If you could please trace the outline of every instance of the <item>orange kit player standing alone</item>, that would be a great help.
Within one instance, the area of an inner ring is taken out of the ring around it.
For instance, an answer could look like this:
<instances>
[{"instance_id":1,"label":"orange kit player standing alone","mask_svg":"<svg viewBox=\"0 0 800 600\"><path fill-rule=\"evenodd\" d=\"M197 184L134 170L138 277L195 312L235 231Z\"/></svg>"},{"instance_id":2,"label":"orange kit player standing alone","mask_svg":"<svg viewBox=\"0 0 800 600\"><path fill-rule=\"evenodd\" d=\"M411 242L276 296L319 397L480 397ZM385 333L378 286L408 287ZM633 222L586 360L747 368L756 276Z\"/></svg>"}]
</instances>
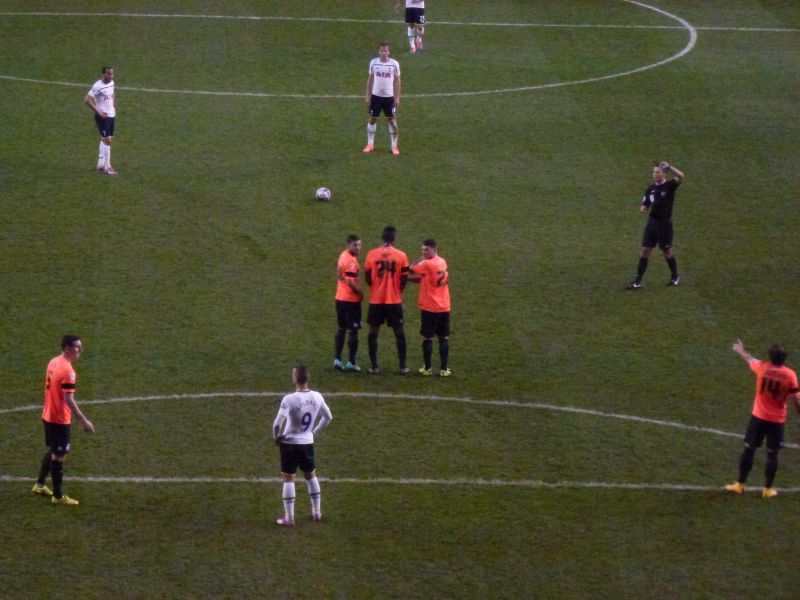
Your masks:
<instances>
[{"instance_id":1,"label":"orange kit player standing alone","mask_svg":"<svg viewBox=\"0 0 800 600\"><path fill-rule=\"evenodd\" d=\"M94 433L94 426L81 412L74 399L76 384L76 374L72 364L79 359L82 349L80 337L73 335L64 335L61 342L62 353L51 360L47 366L45 400L42 416L45 430L45 442L49 449L42 460L39 476L33 488L33 493L50 497L53 504L62 505L77 505L78 501L62 494L63 464L67 454L70 450L71 424L72 412L76 415L81 422L84 430L89 433ZM53 485L52 492L45 484L47 473L51 474Z\"/></svg>"},{"instance_id":2,"label":"orange kit player standing alone","mask_svg":"<svg viewBox=\"0 0 800 600\"><path fill-rule=\"evenodd\" d=\"M769 350L769 361L760 361L745 351L741 340L736 340L731 349L748 363L757 376L757 389L751 418L745 437L744 444L745 448L740 458L738 480L726 486L726 490L739 494L744 492L746 479L753 465L753 460L756 449L761 446L766 437L767 455L765 470L765 486L762 491L762 498L772 498L778 494L772 487L778 467L778 452L783 447L784 429L787 413L787 400L793 399L800 414L800 397L798 397L798 382L796 373L784 365L788 354L782 345L774 344Z\"/></svg>"},{"instance_id":3,"label":"orange kit player standing alone","mask_svg":"<svg viewBox=\"0 0 800 600\"><path fill-rule=\"evenodd\" d=\"M411 266L409 280L420 283L419 304L421 311L421 320L420 333L423 338L422 348L423 352L424 365L418 372L426 377L432 375L432 359L433 339L434 335L439 339L440 376L444 377L452 375L448 366L450 323L450 300L448 267L445 259L438 255L437 244L434 239L428 239L422 242L423 258Z\"/></svg>"},{"instance_id":4,"label":"orange kit player standing alone","mask_svg":"<svg viewBox=\"0 0 800 600\"><path fill-rule=\"evenodd\" d=\"M396 238L396 227L388 226L383 229L381 246L369 251L365 263L366 280L370 288L370 301L367 321L369 325L368 346L371 364L369 373L377 375L380 371L377 359L378 350L377 341L381 325L385 323L392 327L395 335L398 354L400 374L408 374L410 370L406 365L406 341L403 324L402 292L408 280L409 262L406 254L393 246Z\"/></svg>"}]
</instances>

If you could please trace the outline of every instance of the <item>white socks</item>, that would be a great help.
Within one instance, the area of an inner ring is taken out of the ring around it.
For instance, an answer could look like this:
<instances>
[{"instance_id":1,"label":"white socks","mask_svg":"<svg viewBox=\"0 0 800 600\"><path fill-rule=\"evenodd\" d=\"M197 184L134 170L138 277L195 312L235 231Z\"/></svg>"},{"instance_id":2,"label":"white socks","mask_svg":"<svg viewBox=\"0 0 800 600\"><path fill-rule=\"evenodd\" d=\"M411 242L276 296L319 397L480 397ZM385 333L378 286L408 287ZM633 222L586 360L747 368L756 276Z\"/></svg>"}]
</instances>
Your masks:
<instances>
[{"instance_id":1,"label":"white socks","mask_svg":"<svg viewBox=\"0 0 800 600\"><path fill-rule=\"evenodd\" d=\"M391 139L391 147L396 149L397 145L398 135L396 129L393 129L391 125L388 126Z\"/></svg>"},{"instance_id":2,"label":"white socks","mask_svg":"<svg viewBox=\"0 0 800 600\"><path fill-rule=\"evenodd\" d=\"M410 47L413 50L415 50L415 28L413 27L409 27L407 28Z\"/></svg>"},{"instance_id":3,"label":"white socks","mask_svg":"<svg viewBox=\"0 0 800 600\"><path fill-rule=\"evenodd\" d=\"M292 522L294 521L295 495L296 497L294 482L283 482L283 493L282 493L285 515L286 519Z\"/></svg>"},{"instance_id":4,"label":"white socks","mask_svg":"<svg viewBox=\"0 0 800 600\"><path fill-rule=\"evenodd\" d=\"M99 151L97 167L99 169L104 169L106 165L106 161L104 148L107 146L101 141L99 145Z\"/></svg>"},{"instance_id":5,"label":"white socks","mask_svg":"<svg viewBox=\"0 0 800 600\"><path fill-rule=\"evenodd\" d=\"M367 127L368 135L368 145L372 146L374 143L375 136L377 129L377 123L374 124L368 123Z\"/></svg>"},{"instance_id":6,"label":"white socks","mask_svg":"<svg viewBox=\"0 0 800 600\"><path fill-rule=\"evenodd\" d=\"M321 493L318 479L316 475L313 479L307 480L308 490L312 505L312 516L321 516L320 506L321 508Z\"/></svg>"}]
</instances>

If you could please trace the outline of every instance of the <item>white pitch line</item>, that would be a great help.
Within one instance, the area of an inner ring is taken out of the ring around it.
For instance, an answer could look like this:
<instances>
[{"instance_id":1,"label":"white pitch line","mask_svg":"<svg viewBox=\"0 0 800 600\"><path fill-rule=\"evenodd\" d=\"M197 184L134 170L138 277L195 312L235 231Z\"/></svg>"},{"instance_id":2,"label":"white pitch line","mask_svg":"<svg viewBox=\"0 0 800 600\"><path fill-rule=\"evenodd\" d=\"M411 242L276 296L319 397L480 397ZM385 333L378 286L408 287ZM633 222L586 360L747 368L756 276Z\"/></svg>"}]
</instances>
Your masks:
<instances>
[{"instance_id":1,"label":"white pitch line","mask_svg":"<svg viewBox=\"0 0 800 600\"><path fill-rule=\"evenodd\" d=\"M725 491L724 486L716 486L674 483L650 483L571 481L513 480L456 478L452 479L416 478L396 478L380 477L365 479L341 477L319 477L320 481L328 484L385 485L425 485L479 487L512 487L538 489L594 489L648 491L677 491L720 492ZM143 484L275 484L281 482L281 478L275 477L155 477L69 476L69 482ZM13 482L32 482L32 477L0 475L0 481ZM800 493L800 487L776 488L781 493ZM760 492L759 488L752 488L748 492Z\"/></svg>"},{"instance_id":2,"label":"white pitch line","mask_svg":"<svg viewBox=\"0 0 800 600\"><path fill-rule=\"evenodd\" d=\"M636 74L665 65L681 58L693 50L697 41L697 30L684 19L659 8L634 0L621 0L627 3L658 13L679 23L681 28L689 31L689 41L683 49L665 59L623 72L578 80L528 86L464 92L450 92L411 94L405 94L404 98L431 98L468 97L519 92L535 91L587 84ZM362 99L361 95L318 94L242 92L147 88L132 87L116 85L119 90L152 93L201 95L210 96L306 99ZM224 15L149 15L145 13L50 13L57 15L136 16L168 17L228 18ZM70 82L55 82L37 79L0 75L0 79L5 80L76 87L85 87L85 84ZM298 20L302 18L294 17L230 17L238 19L251 19ZM331 19L326 17L303 18L301 19L322 20ZM458 23L464 25L468 23Z\"/></svg>"},{"instance_id":3,"label":"white pitch line","mask_svg":"<svg viewBox=\"0 0 800 600\"><path fill-rule=\"evenodd\" d=\"M697 432L742 439L744 434L683 423L678 421L657 419L621 413L601 411L587 408L510 400L479 399L464 397L388 393L326 392L324 396L329 397L368 399L372 398L379 399L448 402L477 405L552 411L614 419ZM286 392L225 392L191 393L135 396L81 401L81 406L171 400L191 400L225 398L281 398ZM3 409L0 409L0 415L18 412L28 412L41 410L41 405L27 405ZM800 448L798 444L786 443L785 448Z\"/></svg>"},{"instance_id":4,"label":"white pitch line","mask_svg":"<svg viewBox=\"0 0 800 600\"><path fill-rule=\"evenodd\" d=\"M368 19L360 19L341 17L299 17L279 16L192 14L180 13L72 12L34 11L27 12L17 11L0 12L0 16L36 16L51 17L55 16L74 17L105 17L176 19L196 19L219 20L307 22L358 24L404 24L401 20ZM630 24L606 24L584 23L490 22L438 21L427 19L427 25L444 26L460 26L518 28L604 29L636 29L655 30L664 29L681 30L684 26L672 25ZM768 27L702 26L696 26L696 30L743 32L800 32L800 29Z\"/></svg>"}]
</instances>

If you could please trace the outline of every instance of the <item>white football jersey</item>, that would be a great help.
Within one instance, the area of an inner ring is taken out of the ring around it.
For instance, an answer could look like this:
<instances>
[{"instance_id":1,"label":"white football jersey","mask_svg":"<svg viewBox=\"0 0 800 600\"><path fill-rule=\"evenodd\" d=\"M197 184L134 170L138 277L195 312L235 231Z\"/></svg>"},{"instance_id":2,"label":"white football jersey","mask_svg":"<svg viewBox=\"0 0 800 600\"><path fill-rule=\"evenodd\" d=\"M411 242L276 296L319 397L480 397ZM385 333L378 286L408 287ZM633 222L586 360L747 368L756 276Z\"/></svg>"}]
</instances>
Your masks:
<instances>
[{"instance_id":1,"label":"white football jersey","mask_svg":"<svg viewBox=\"0 0 800 600\"><path fill-rule=\"evenodd\" d=\"M425 8L425 0L406 0L405 5L406 8Z\"/></svg>"},{"instance_id":2,"label":"white football jersey","mask_svg":"<svg viewBox=\"0 0 800 600\"><path fill-rule=\"evenodd\" d=\"M89 90L88 95L94 98L98 109L106 113L108 117L115 117L114 96L114 82L104 83L100 78Z\"/></svg>"},{"instance_id":3,"label":"white football jersey","mask_svg":"<svg viewBox=\"0 0 800 600\"><path fill-rule=\"evenodd\" d=\"M285 418L285 425L283 431L284 443L293 444L310 444L314 442L313 430L318 414L322 413L326 420L332 420L332 415L321 394L313 390L290 393L283 397L275 423L276 425Z\"/></svg>"},{"instance_id":4,"label":"white football jersey","mask_svg":"<svg viewBox=\"0 0 800 600\"><path fill-rule=\"evenodd\" d=\"M394 77L400 77L400 64L394 59L390 58L385 62L381 62L380 58L375 58L370 62L369 69L369 73L374 76L372 88L372 94L376 96L385 97L390 97L394 96Z\"/></svg>"}]
</instances>

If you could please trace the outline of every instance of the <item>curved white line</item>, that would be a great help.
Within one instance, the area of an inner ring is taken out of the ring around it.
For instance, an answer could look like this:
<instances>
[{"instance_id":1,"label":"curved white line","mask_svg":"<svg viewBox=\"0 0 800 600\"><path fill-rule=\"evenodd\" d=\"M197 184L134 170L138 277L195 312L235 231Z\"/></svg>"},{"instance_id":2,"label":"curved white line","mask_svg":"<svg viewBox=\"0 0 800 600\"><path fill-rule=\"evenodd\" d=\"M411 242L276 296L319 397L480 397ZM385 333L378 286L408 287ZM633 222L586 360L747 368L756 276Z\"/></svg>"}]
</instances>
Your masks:
<instances>
[{"instance_id":1,"label":"curved white line","mask_svg":"<svg viewBox=\"0 0 800 600\"><path fill-rule=\"evenodd\" d=\"M477 96L541 90L580 85L629 76L662 66L679 59L692 51L697 41L697 29L684 19L662 9L634 0L622 0L626 2L653 11L676 21L689 32L689 40L685 47L677 53L663 60L623 72L578 80L520 87L464 92L450 92L411 94L405 94L404 98L435 98ZM240 97L303 99L361 99L362 95L237 92L149 88L117 86L119 90L152 93ZM364 20L324 18L259 17L212 15L182 15L131 13L34 13L43 16L90 16L200 18L249 20L296 20L358 22L385 22ZM75 87L86 87L85 83L54 81L0 75L0 79L14 81ZM27 13L0 13L10 15L19 15ZM515 24L494 24L505 26L512 26ZM453 22L444 22L440 24L458 24ZM554 25L558 27L567 27L567 25ZM576 27L588 27L580 24Z\"/></svg>"},{"instance_id":2,"label":"curved white line","mask_svg":"<svg viewBox=\"0 0 800 600\"><path fill-rule=\"evenodd\" d=\"M604 418L608 418L710 434L727 437L742 438L742 434L708 427L703 427L670 420L664 420L620 413L608 412L592 409L513 400L497 400L447 396L386 393L334 392L326 392L325 397L354 398L370 398L404 400L448 402L510 408L519 408L579 414ZM263 398L268 397L281 398L286 392L266 392L226 392L192 393L136 396L89 400L83 400L80 406L168 400L188 400L226 398ZM41 410L41 405L27 405L12 408L0 409L0 415L18 412L28 412ZM800 448L799 444L785 443L786 448Z\"/></svg>"}]
</instances>

